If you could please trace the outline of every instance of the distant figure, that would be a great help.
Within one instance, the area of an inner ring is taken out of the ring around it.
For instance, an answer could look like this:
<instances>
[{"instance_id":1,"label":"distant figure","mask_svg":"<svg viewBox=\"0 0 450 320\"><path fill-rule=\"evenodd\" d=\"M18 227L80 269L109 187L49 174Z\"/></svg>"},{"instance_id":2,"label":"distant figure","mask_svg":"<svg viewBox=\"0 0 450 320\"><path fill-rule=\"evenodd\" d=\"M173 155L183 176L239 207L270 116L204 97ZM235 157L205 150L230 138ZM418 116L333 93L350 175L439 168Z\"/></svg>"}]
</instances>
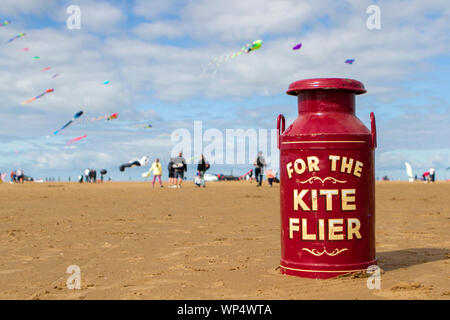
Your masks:
<instances>
[{"instance_id":1,"label":"distant figure","mask_svg":"<svg viewBox=\"0 0 450 320\"><path fill-rule=\"evenodd\" d=\"M182 152L179 152L179 156L174 159L174 165L173 165L175 172L174 170L175 176L175 184L176 188L181 188L181 184L184 177L184 173L187 171L187 167L185 158L183 156Z\"/></svg>"},{"instance_id":2,"label":"distant figure","mask_svg":"<svg viewBox=\"0 0 450 320\"><path fill-rule=\"evenodd\" d=\"M90 169L85 169L84 174L84 178L86 179L84 179L86 183L90 182L89 175L90 173Z\"/></svg>"},{"instance_id":3,"label":"distant figure","mask_svg":"<svg viewBox=\"0 0 450 320\"><path fill-rule=\"evenodd\" d=\"M70 184L71 181L71 177L69 176L68 181Z\"/></svg>"},{"instance_id":4,"label":"distant figure","mask_svg":"<svg viewBox=\"0 0 450 320\"><path fill-rule=\"evenodd\" d=\"M108 174L107 173L107 170L106 169L102 169L100 172L101 176L101 180L102 184L104 180L104 175Z\"/></svg>"},{"instance_id":5,"label":"distant figure","mask_svg":"<svg viewBox=\"0 0 450 320\"><path fill-rule=\"evenodd\" d=\"M253 179L253 169L251 169L248 175L249 177L250 183L252 183Z\"/></svg>"},{"instance_id":6,"label":"distant figure","mask_svg":"<svg viewBox=\"0 0 450 320\"><path fill-rule=\"evenodd\" d=\"M267 169L266 172L266 177L269 183L270 187L272 187L272 185L276 177L272 170L271 169Z\"/></svg>"},{"instance_id":7,"label":"distant figure","mask_svg":"<svg viewBox=\"0 0 450 320\"><path fill-rule=\"evenodd\" d=\"M23 170L19 168L16 173L16 177L17 181L18 182L23 184L24 182L24 174Z\"/></svg>"},{"instance_id":8,"label":"distant figure","mask_svg":"<svg viewBox=\"0 0 450 320\"><path fill-rule=\"evenodd\" d=\"M12 183L15 183L16 181L16 173L13 169L10 174L10 178Z\"/></svg>"},{"instance_id":9,"label":"distant figure","mask_svg":"<svg viewBox=\"0 0 450 320\"><path fill-rule=\"evenodd\" d=\"M161 179L162 173L162 167L160 163L158 158L157 158L150 168L150 172L151 170L153 174L153 178L152 187L154 187L155 182L156 178L158 178L161 189L163 187Z\"/></svg>"},{"instance_id":10,"label":"distant figure","mask_svg":"<svg viewBox=\"0 0 450 320\"><path fill-rule=\"evenodd\" d=\"M423 176L423 181L426 183L428 183L430 180L429 172L425 172L424 174L423 172L422 178Z\"/></svg>"},{"instance_id":11,"label":"distant figure","mask_svg":"<svg viewBox=\"0 0 450 320\"><path fill-rule=\"evenodd\" d=\"M255 170L255 176L257 183L257 187L261 187L262 186L263 174L264 167L266 167L266 163L261 151L257 153L259 154L258 155L256 161L254 162Z\"/></svg>"},{"instance_id":12,"label":"distant figure","mask_svg":"<svg viewBox=\"0 0 450 320\"><path fill-rule=\"evenodd\" d=\"M174 164L174 158L170 158L170 161L168 165L168 172L169 184L169 188L176 188L175 183L175 170L173 166Z\"/></svg>"},{"instance_id":13,"label":"distant figure","mask_svg":"<svg viewBox=\"0 0 450 320\"><path fill-rule=\"evenodd\" d=\"M205 172L210 168L210 164L206 161L204 155L202 154L200 158L200 160L197 167L198 172L199 182L200 182L198 186L200 187L201 186L206 187L204 176Z\"/></svg>"},{"instance_id":14,"label":"distant figure","mask_svg":"<svg viewBox=\"0 0 450 320\"><path fill-rule=\"evenodd\" d=\"M435 181L435 170L434 168L430 168L429 171L430 182L431 181L433 184Z\"/></svg>"},{"instance_id":15,"label":"distant figure","mask_svg":"<svg viewBox=\"0 0 450 320\"><path fill-rule=\"evenodd\" d=\"M83 175L79 175L78 178L79 183L83 183Z\"/></svg>"}]
</instances>

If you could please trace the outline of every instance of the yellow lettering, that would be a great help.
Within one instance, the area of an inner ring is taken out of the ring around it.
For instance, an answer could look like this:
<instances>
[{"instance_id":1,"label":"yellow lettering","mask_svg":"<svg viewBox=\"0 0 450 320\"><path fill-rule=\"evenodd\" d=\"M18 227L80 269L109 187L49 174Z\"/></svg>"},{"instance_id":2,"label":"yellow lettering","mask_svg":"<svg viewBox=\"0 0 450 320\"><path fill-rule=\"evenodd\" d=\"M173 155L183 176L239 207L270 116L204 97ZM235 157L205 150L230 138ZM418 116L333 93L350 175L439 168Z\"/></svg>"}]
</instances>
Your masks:
<instances>
[{"instance_id":1,"label":"yellow lettering","mask_svg":"<svg viewBox=\"0 0 450 320\"><path fill-rule=\"evenodd\" d=\"M292 162L289 162L286 166L286 168L289 180L292 176L293 171L292 166Z\"/></svg>"},{"instance_id":2,"label":"yellow lettering","mask_svg":"<svg viewBox=\"0 0 450 320\"><path fill-rule=\"evenodd\" d=\"M289 238L292 239L293 239L293 232L295 231L299 231L299 227L298 225L299 223L299 219L297 218L289 218Z\"/></svg>"},{"instance_id":3,"label":"yellow lettering","mask_svg":"<svg viewBox=\"0 0 450 320\"><path fill-rule=\"evenodd\" d=\"M347 223L347 228L348 234L347 238L350 240L354 239L353 238L353 235L355 235L357 239L361 239L362 237L359 231L361 224L358 218L348 218ZM354 224L355 226L352 225Z\"/></svg>"},{"instance_id":4,"label":"yellow lettering","mask_svg":"<svg viewBox=\"0 0 450 320\"><path fill-rule=\"evenodd\" d=\"M306 167L306 165L303 159L300 158L298 159L294 162L294 169L297 174L301 174L305 171ZM300 163L301 164L301 168L298 168L298 164Z\"/></svg>"},{"instance_id":5,"label":"yellow lettering","mask_svg":"<svg viewBox=\"0 0 450 320\"><path fill-rule=\"evenodd\" d=\"M329 219L328 222L328 239L331 240L342 240L344 239L344 235L342 234L336 234L336 232L342 232L343 230L343 225L342 227L343 221L343 219ZM337 224L341 224L341 226L336 226Z\"/></svg>"},{"instance_id":6,"label":"yellow lettering","mask_svg":"<svg viewBox=\"0 0 450 320\"><path fill-rule=\"evenodd\" d=\"M298 211L298 205L305 211L310 211L310 208L307 206L303 200L303 197L310 191L305 189L301 190L300 194L299 194L297 189L294 189L294 210L297 211Z\"/></svg>"},{"instance_id":7,"label":"yellow lettering","mask_svg":"<svg viewBox=\"0 0 450 320\"><path fill-rule=\"evenodd\" d=\"M311 157L307 157L308 166L308 170L309 172L316 171L320 171L319 166L318 168L319 158L315 156L309 156Z\"/></svg>"},{"instance_id":8,"label":"yellow lettering","mask_svg":"<svg viewBox=\"0 0 450 320\"><path fill-rule=\"evenodd\" d=\"M340 156L330 155L329 156L329 160L331 160L331 171L336 171L336 164L337 162L340 158Z\"/></svg>"},{"instance_id":9,"label":"yellow lettering","mask_svg":"<svg viewBox=\"0 0 450 320\"><path fill-rule=\"evenodd\" d=\"M341 190L342 200L342 210L346 211L355 210L356 210L355 197L356 189L343 189ZM353 202L354 203L349 203L349 202Z\"/></svg>"},{"instance_id":10,"label":"yellow lettering","mask_svg":"<svg viewBox=\"0 0 450 320\"><path fill-rule=\"evenodd\" d=\"M332 196L338 194L338 190L336 189L331 189L329 190L325 189L321 189L320 191L320 195L326 195L326 211L332 211Z\"/></svg>"},{"instance_id":11,"label":"yellow lettering","mask_svg":"<svg viewBox=\"0 0 450 320\"><path fill-rule=\"evenodd\" d=\"M325 232L324 219L318 219L319 238L319 240L324 240L325 238Z\"/></svg>"},{"instance_id":12,"label":"yellow lettering","mask_svg":"<svg viewBox=\"0 0 450 320\"><path fill-rule=\"evenodd\" d=\"M362 176L361 175L362 167L363 167L363 163L359 161L356 161L356 162L353 174L358 177Z\"/></svg>"},{"instance_id":13,"label":"yellow lettering","mask_svg":"<svg viewBox=\"0 0 450 320\"><path fill-rule=\"evenodd\" d=\"M354 159L350 158L347 164L347 157L342 157L341 170L339 171L344 172L351 173L351 171L353 164L353 160Z\"/></svg>"},{"instance_id":14,"label":"yellow lettering","mask_svg":"<svg viewBox=\"0 0 450 320\"><path fill-rule=\"evenodd\" d=\"M308 234L307 231L307 219L303 218L302 221L302 240L316 240L316 235L314 234Z\"/></svg>"}]
</instances>

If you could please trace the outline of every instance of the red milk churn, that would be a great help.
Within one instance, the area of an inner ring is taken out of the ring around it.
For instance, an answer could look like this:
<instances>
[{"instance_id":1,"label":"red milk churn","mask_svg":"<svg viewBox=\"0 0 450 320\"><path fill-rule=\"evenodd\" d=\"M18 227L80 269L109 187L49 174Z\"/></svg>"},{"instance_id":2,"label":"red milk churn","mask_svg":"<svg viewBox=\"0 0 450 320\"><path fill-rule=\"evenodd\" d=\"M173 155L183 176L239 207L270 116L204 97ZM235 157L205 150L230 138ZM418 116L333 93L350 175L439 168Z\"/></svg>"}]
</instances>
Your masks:
<instances>
[{"instance_id":1,"label":"red milk churn","mask_svg":"<svg viewBox=\"0 0 450 320\"><path fill-rule=\"evenodd\" d=\"M281 258L280 269L283 274L324 279L344 274L366 270L368 266L376 264L375 249L375 198L374 153L376 146L376 130L374 114L370 115L371 131L355 116L355 95L366 93L363 83L355 80L336 78L298 80L290 85L287 94L298 96L298 117L285 131L285 119L283 115L278 115L278 147L280 151L280 196L281 218Z\"/></svg>"}]
</instances>

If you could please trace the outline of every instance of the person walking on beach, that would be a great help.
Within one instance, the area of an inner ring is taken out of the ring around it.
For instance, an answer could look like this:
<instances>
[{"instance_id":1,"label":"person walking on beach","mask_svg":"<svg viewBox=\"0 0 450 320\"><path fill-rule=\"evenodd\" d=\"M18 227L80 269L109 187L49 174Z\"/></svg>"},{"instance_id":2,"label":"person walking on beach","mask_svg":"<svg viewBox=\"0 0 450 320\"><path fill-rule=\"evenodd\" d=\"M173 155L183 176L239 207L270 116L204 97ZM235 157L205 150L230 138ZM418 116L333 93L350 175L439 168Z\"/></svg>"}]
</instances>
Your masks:
<instances>
[{"instance_id":1,"label":"person walking on beach","mask_svg":"<svg viewBox=\"0 0 450 320\"><path fill-rule=\"evenodd\" d=\"M10 178L12 183L15 183L16 181L16 173L13 169L10 174Z\"/></svg>"},{"instance_id":2,"label":"person walking on beach","mask_svg":"<svg viewBox=\"0 0 450 320\"><path fill-rule=\"evenodd\" d=\"M175 188L175 183L174 174L175 176L174 170L174 166L173 168L174 162L174 158L170 158L170 161L168 165L168 170L169 186L167 187L171 188Z\"/></svg>"},{"instance_id":3,"label":"person walking on beach","mask_svg":"<svg viewBox=\"0 0 450 320\"><path fill-rule=\"evenodd\" d=\"M161 189L163 187L161 179L162 173L162 167L160 163L158 158L157 158L150 168L150 172L151 170L153 174L153 178L152 187L154 187L155 182L156 178L158 178Z\"/></svg>"},{"instance_id":4,"label":"person walking on beach","mask_svg":"<svg viewBox=\"0 0 450 320\"><path fill-rule=\"evenodd\" d=\"M183 156L182 152L179 152L179 156L174 159L174 163L173 168L174 166L175 180L175 184L176 188L181 188L181 184L184 177L184 173L187 171L187 167L185 159Z\"/></svg>"},{"instance_id":5,"label":"person walking on beach","mask_svg":"<svg viewBox=\"0 0 450 320\"><path fill-rule=\"evenodd\" d=\"M430 168L429 170L429 174L430 182L434 183L435 181L435 170L434 168Z\"/></svg>"},{"instance_id":6,"label":"person walking on beach","mask_svg":"<svg viewBox=\"0 0 450 320\"><path fill-rule=\"evenodd\" d=\"M205 172L209 169L210 165L209 164L205 159L204 155L202 154L200 158L200 160L197 167L198 173L198 174L200 181L199 187L201 186L206 187L204 176Z\"/></svg>"},{"instance_id":7,"label":"person walking on beach","mask_svg":"<svg viewBox=\"0 0 450 320\"><path fill-rule=\"evenodd\" d=\"M85 182L87 183L91 181L89 179L90 169L85 169L84 174Z\"/></svg>"},{"instance_id":8,"label":"person walking on beach","mask_svg":"<svg viewBox=\"0 0 450 320\"><path fill-rule=\"evenodd\" d=\"M254 162L255 170L255 176L257 184L257 187L261 187L263 178L264 167L266 167L266 163L261 151L258 153L256 161Z\"/></svg>"},{"instance_id":9,"label":"person walking on beach","mask_svg":"<svg viewBox=\"0 0 450 320\"><path fill-rule=\"evenodd\" d=\"M18 182L23 184L24 182L24 174L23 170L19 168L16 173L16 177L17 181Z\"/></svg>"}]
</instances>

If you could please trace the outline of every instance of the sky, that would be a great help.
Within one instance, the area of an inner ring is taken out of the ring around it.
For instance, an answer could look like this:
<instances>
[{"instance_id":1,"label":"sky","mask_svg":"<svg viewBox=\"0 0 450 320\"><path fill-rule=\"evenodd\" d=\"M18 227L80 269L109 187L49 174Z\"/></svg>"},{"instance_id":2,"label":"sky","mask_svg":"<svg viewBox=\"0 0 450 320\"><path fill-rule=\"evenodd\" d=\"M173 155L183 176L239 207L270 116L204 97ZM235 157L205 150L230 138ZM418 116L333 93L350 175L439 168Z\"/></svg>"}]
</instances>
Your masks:
<instances>
[{"instance_id":1,"label":"sky","mask_svg":"<svg viewBox=\"0 0 450 320\"><path fill-rule=\"evenodd\" d=\"M270 132L276 128L277 114L284 114L288 125L297 118L297 100L285 94L289 84L300 79L329 77L350 78L362 81L368 93L356 97L356 115L369 127L369 112L374 112L377 120L378 146L376 153L376 176L406 180L404 161L411 163L414 173L420 176L432 166L436 169L437 179L450 179L450 111L448 94L450 67L450 4L449 0L407 1L324 0L312 1L290 0L198 0L184 1L118 0L114 1L72 0L0 0L0 22L7 20L12 24L0 27L0 173L20 168L36 179L50 176L66 180L71 176L73 180L86 168L107 169L113 180L143 180L140 176L147 168L133 168L121 174L118 165L146 155L160 159L165 169L172 152L177 152L178 132L189 132L194 138L194 123L200 121L203 130L226 136L226 130L238 129L268 132L266 154L272 167L278 168L276 148L272 148ZM117 112L118 120L74 124L55 136L54 132L82 109L85 117L96 117ZM257 51L241 55L212 69L209 63L216 57L235 52L258 39L264 40L262 47ZM247 164L215 164L210 173L239 174L251 169L254 155L246 153ZM367 21L372 14L366 10L371 4L380 8L380 29L368 28ZM80 9L80 29L68 29L67 22L73 12L66 12L72 4ZM21 103L50 88L56 90L27 105ZM67 147L66 141L86 134L87 138ZM7 40L22 32L27 35L8 44ZM135 128L144 124L152 124L152 129ZM352 66L343 62L351 58L356 59ZM189 177L196 173L193 164L189 169ZM300 50L291 50L297 43L303 43Z\"/></svg>"}]
</instances>

